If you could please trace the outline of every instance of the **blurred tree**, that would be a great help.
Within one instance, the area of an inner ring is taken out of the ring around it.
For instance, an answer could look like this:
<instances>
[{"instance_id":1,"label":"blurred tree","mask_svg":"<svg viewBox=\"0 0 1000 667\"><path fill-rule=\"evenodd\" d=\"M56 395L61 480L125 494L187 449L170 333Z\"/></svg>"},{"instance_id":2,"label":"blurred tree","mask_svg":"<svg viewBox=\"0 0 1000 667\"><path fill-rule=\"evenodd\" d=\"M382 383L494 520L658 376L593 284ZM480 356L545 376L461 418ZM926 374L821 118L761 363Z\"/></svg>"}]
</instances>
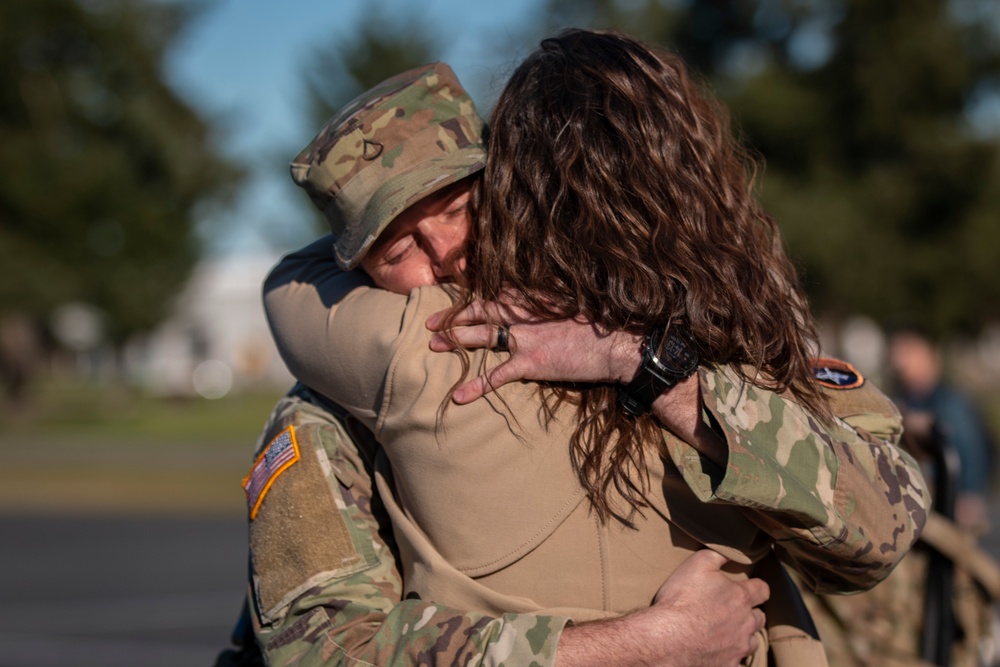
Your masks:
<instances>
[{"instance_id":1,"label":"blurred tree","mask_svg":"<svg viewBox=\"0 0 1000 667\"><path fill-rule=\"evenodd\" d=\"M365 10L373 13L361 22L360 30L350 39L317 46L306 74L310 100L309 110L312 123L318 128L355 97L364 91L391 76L437 59L434 54L440 52L440 41L428 27L422 25L416 13L392 17L383 16L378 9L370 6Z\"/></svg>"},{"instance_id":2,"label":"blurred tree","mask_svg":"<svg viewBox=\"0 0 1000 667\"><path fill-rule=\"evenodd\" d=\"M732 111L737 125L767 160L762 196L783 229L792 256L800 263L816 309L832 317L862 312L882 323L918 322L940 333L957 329L972 330L1000 316L1000 225L996 225L1000 191L1000 137L995 124L985 132L973 122L978 112L1000 101L1000 8L991 0L549 0L551 25L585 24L618 28L679 51L695 69L706 75Z\"/></svg>"},{"instance_id":3,"label":"blurred tree","mask_svg":"<svg viewBox=\"0 0 1000 667\"><path fill-rule=\"evenodd\" d=\"M360 29L348 40L335 40L315 47L305 68L305 79L308 97L306 108L308 126L318 129L356 96L387 78L406 70L439 59L434 54L440 52L439 41L430 29L423 25L415 13L387 17L375 5L368 5L365 10L371 14L360 21ZM317 233L327 231L327 225L314 206L309 206L304 214L311 217Z\"/></svg>"},{"instance_id":4,"label":"blurred tree","mask_svg":"<svg viewBox=\"0 0 1000 667\"><path fill-rule=\"evenodd\" d=\"M7 0L0 4L0 179L0 313L26 315L45 322L60 303L81 302L102 311L104 335L117 346L134 333L147 330L162 319L200 252L194 232L194 218L234 186L240 173L212 149L209 126L164 82L163 63L166 51L192 14L191 6L119 0Z\"/></svg>"}]
</instances>

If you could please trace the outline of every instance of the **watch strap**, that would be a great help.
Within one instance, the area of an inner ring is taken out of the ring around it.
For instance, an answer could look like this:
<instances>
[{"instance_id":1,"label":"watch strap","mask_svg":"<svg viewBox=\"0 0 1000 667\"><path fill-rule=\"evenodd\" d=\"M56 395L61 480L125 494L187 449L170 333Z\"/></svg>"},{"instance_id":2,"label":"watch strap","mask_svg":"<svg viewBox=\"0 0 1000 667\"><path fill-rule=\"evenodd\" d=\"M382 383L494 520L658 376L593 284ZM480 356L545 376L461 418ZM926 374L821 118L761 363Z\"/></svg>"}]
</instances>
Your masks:
<instances>
[{"instance_id":1,"label":"watch strap","mask_svg":"<svg viewBox=\"0 0 1000 667\"><path fill-rule=\"evenodd\" d=\"M659 396L679 382L691 376L697 368L697 355L693 352L690 340L681 338L682 334L661 328L653 331L643 340L642 361L635 377L628 383L619 387L619 403L627 411L635 415L640 415L649 411L653 403ZM658 356L656 351L665 348L676 348L683 345L691 360L684 368L673 368L666 365Z\"/></svg>"}]
</instances>

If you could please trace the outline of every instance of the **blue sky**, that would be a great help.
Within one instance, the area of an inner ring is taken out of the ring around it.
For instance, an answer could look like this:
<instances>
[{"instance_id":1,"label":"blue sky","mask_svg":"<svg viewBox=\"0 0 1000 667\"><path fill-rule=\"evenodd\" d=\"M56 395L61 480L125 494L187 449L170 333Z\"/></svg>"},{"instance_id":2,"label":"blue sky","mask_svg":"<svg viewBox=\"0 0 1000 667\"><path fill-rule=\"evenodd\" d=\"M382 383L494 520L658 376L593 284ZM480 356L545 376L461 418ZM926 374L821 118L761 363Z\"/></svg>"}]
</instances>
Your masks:
<instances>
[{"instance_id":1,"label":"blue sky","mask_svg":"<svg viewBox=\"0 0 1000 667\"><path fill-rule=\"evenodd\" d=\"M506 0L501 3L481 3L464 0L426 0L418 4L404 0L213 0L177 43L166 65L171 82L195 107L217 121L220 145L251 172L246 186L232 209L212 217L204 226L209 249L213 254L289 250L309 238L309 214L304 196L290 183L286 162L319 130L306 118L303 67L318 46L350 35L365 20L420 20L443 35L454 35L437 58L449 61L481 107L489 106L503 82L504 73L540 36L533 20L538 0Z\"/></svg>"}]
</instances>

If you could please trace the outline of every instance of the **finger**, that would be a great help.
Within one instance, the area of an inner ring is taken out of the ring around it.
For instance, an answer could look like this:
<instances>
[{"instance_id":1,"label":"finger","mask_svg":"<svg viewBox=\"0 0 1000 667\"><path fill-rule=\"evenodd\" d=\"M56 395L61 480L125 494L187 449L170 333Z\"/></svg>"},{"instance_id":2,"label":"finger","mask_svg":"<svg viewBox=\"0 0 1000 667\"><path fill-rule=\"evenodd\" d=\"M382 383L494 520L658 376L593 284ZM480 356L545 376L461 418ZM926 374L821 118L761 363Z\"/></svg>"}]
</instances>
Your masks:
<instances>
[{"instance_id":1,"label":"finger","mask_svg":"<svg viewBox=\"0 0 1000 667\"><path fill-rule=\"evenodd\" d=\"M496 319L498 311L495 305L477 301L459 311L451 320L450 325L454 327L486 323L492 318ZM427 319L426 326L432 330L441 330L445 323L448 310L443 310L433 314Z\"/></svg>"},{"instance_id":2,"label":"finger","mask_svg":"<svg viewBox=\"0 0 1000 667\"><path fill-rule=\"evenodd\" d=\"M448 335L436 334L430 338L429 346L432 351L439 352L444 352L453 350L457 348L457 346Z\"/></svg>"},{"instance_id":3,"label":"finger","mask_svg":"<svg viewBox=\"0 0 1000 667\"><path fill-rule=\"evenodd\" d=\"M496 304L498 314L503 317L505 321L512 322L523 322L531 320L533 317L531 311L516 302L517 295L510 292L501 295Z\"/></svg>"},{"instance_id":4,"label":"finger","mask_svg":"<svg viewBox=\"0 0 1000 667\"><path fill-rule=\"evenodd\" d=\"M455 402L464 405L476 400L502 386L511 382L523 379L524 375L520 372L518 364L513 360L497 365L487 373L463 384L455 390L452 397Z\"/></svg>"},{"instance_id":5,"label":"finger","mask_svg":"<svg viewBox=\"0 0 1000 667\"><path fill-rule=\"evenodd\" d=\"M762 604L768 600L770 596L770 592L768 584L762 580L757 578L752 578L740 583L744 590L748 596L750 605L754 607Z\"/></svg>"},{"instance_id":6,"label":"finger","mask_svg":"<svg viewBox=\"0 0 1000 667\"><path fill-rule=\"evenodd\" d=\"M469 349L496 347L498 327L484 324L474 326L465 326L451 329L446 333L435 334L431 339L431 349L438 351L449 350L459 346Z\"/></svg>"},{"instance_id":7,"label":"finger","mask_svg":"<svg viewBox=\"0 0 1000 667\"><path fill-rule=\"evenodd\" d=\"M446 351L455 349L460 346L466 349L484 348L495 349L499 346L499 326L481 324L479 325L454 328L445 333L438 333L431 337L430 344L431 349L435 351ZM503 351L513 354L516 350L516 343L513 335L508 327L506 347Z\"/></svg>"},{"instance_id":8,"label":"finger","mask_svg":"<svg viewBox=\"0 0 1000 667\"><path fill-rule=\"evenodd\" d=\"M426 320L425 324L426 328L432 331L440 331L443 325L444 320L448 310L446 309L434 313Z\"/></svg>"},{"instance_id":9,"label":"finger","mask_svg":"<svg viewBox=\"0 0 1000 667\"><path fill-rule=\"evenodd\" d=\"M476 301L459 311L452 319L451 326L464 326L491 323L495 324L499 323L524 322L531 318L529 312L523 308L506 302L488 302ZM426 322L426 327L431 330L440 331L444 328L448 310L442 310L431 315Z\"/></svg>"},{"instance_id":10,"label":"finger","mask_svg":"<svg viewBox=\"0 0 1000 667\"><path fill-rule=\"evenodd\" d=\"M766 616L764 612L760 609L756 607L752 609L752 613L754 617L755 623L755 631L761 631L765 627L766 621Z\"/></svg>"},{"instance_id":11,"label":"finger","mask_svg":"<svg viewBox=\"0 0 1000 667\"><path fill-rule=\"evenodd\" d=\"M697 569L705 571L720 570L729 561L726 557L711 549L700 549L687 558L687 562Z\"/></svg>"},{"instance_id":12,"label":"finger","mask_svg":"<svg viewBox=\"0 0 1000 667\"><path fill-rule=\"evenodd\" d=\"M486 376L480 376L465 383L456 389L452 395L452 399L456 404L463 405L470 403L480 398L490 391L491 388Z\"/></svg>"}]
</instances>

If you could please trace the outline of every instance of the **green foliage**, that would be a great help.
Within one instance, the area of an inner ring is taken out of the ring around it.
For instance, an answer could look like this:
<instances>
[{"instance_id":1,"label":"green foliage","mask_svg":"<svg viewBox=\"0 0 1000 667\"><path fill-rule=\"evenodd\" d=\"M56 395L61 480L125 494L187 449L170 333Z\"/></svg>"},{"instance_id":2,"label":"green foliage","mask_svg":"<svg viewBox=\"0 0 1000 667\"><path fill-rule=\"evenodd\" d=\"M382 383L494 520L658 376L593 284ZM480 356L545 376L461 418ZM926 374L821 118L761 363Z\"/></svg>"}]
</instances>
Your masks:
<instances>
[{"instance_id":1,"label":"green foliage","mask_svg":"<svg viewBox=\"0 0 1000 667\"><path fill-rule=\"evenodd\" d=\"M767 164L760 191L769 210L775 215L817 310L829 316L863 313L886 325L915 321L938 334L955 330L973 331L1000 316L1000 225L996 224L1000 195L1000 137L977 134L970 124L971 105L987 91L1000 95L1000 14L992 0L548 0L543 21L549 32L571 25L621 29L650 42L677 50L730 107L736 127ZM363 22L356 38L319 51L309 75L317 127L358 92L390 75L430 59L440 38L409 15L390 22L378 17Z\"/></svg>"},{"instance_id":2,"label":"green foliage","mask_svg":"<svg viewBox=\"0 0 1000 667\"><path fill-rule=\"evenodd\" d=\"M308 125L317 131L343 107L362 92L391 76L437 59L433 54L439 51L439 41L426 26L422 26L416 13L387 17L370 4L366 9L368 16L362 19L356 33L349 39L320 44L315 47L304 70L308 97L306 118ZM327 230L327 223L311 205L304 214L312 216L318 234Z\"/></svg>"},{"instance_id":3,"label":"green foliage","mask_svg":"<svg viewBox=\"0 0 1000 667\"><path fill-rule=\"evenodd\" d=\"M549 0L546 23L550 34L566 27L590 27L600 29L618 29L643 40L669 46L678 31L678 21L684 17L677 7L682 3L657 0L634 0L627 2L615 0Z\"/></svg>"},{"instance_id":4,"label":"green foliage","mask_svg":"<svg viewBox=\"0 0 1000 667\"><path fill-rule=\"evenodd\" d=\"M797 71L791 61L748 83L732 100L746 131L767 157L770 169L764 196L778 211L792 247L805 262L806 273L818 307L865 313L887 324L917 320L941 332L957 328L972 329L996 316L1000 237L984 228L970 235L979 217L999 193L997 140L975 138L965 120L965 104L979 82L997 73L998 48L992 54L976 48L983 25L963 25L951 16L947 3L934 0L893 2L851 2L832 32L838 47L829 61L815 70ZM809 120L779 125L759 101L776 88L804 98L798 116ZM970 264L967 258L977 245L993 243L991 266ZM830 224L839 228L834 234L817 230Z\"/></svg>"},{"instance_id":5,"label":"green foliage","mask_svg":"<svg viewBox=\"0 0 1000 667\"><path fill-rule=\"evenodd\" d=\"M83 301L104 311L109 337L117 343L158 323L199 255L192 221L197 211L228 191L239 173L212 150L209 127L164 81L162 65L166 50L190 17L183 6L120 0L77 2L73 0L9 0L0 5L0 144L5 148L0 154L0 311L25 312L42 319L63 301Z\"/></svg>"},{"instance_id":6,"label":"green foliage","mask_svg":"<svg viewBox=\"0 0 1000 667\"><path fill-rule=\"evenodd\" d=\"M864 313L887 325L915 321L939 333L959 329L971 331L1000 316L1000 225L996 224L1000 192L1000 137L976 135L969 123L970 104L985 90L997 92L1000 80L1000 16L991 0L712 0L690 2L659 0L550 0L552 23L617 27L649 41L677 49L694 68L706 76L731 109L737 125L768 163L761 194L782 228L792 255L800 264L815 306L828 314Z\"/></svg>"},{"instance_id":7,"label":"green foliage","mask_svg":"<svg viewBox=\"0 0 1000 667\"><path fill-rule=\"evenodd\" d=\"M416 13L390 18L379 13L379 10L369 8L370 15L361 20L359 29L352 38L317 47L307 71L307 83L309 91L311 120L318 128L357 95L391 76L420 65L434 61L439 41L426 26L422 27Z\"/></svg>"}]
</instances>

